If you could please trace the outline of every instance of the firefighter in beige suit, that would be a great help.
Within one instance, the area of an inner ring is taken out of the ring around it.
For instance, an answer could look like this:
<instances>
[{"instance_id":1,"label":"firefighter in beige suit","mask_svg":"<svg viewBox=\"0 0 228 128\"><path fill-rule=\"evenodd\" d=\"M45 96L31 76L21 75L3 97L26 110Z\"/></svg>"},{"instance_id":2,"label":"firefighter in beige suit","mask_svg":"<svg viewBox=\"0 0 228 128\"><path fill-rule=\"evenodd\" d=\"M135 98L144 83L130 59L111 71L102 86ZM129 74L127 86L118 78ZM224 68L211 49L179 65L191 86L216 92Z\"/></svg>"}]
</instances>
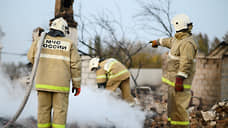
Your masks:
<instances>
[{"instance_id":1,"label":"firefighter in beige suit","mask_svg":"<svg viewBox=\"0 0 228 128\"><path fill-rule=\"evenodd\" d=\"M75 92L75 96L80 93L81 71L81 64L80 57L75 46L72 41L65 38L65 35L67 31L67 25L66 21L62 18L58 18L53 21L50 27L50 31L47 34L42 45L39 64L38 66L35 85L36 89L38 92L38 128L65 128L68 106L68 98L70 87L70 82L72 78L72 92L76 91ZM34 63L35 54L37 50L37 39L32 44L32 45L28 53L28 58L31 63ZM53 117L50 115L53 109Z\"/></svg>"},{"instance_id":2,"label":"firefighter in beige suit","mask_svg":"<svg viewBox=\"0 0 228 128\"><path fill-rule=\"evenodd\" d=\"M157 47L158 45L169 48L170 50L169 54L168 55L168 63L167 74L166 74L162 77L162 81L167 84L169 85L168 94L168 119L171 125L171 127L176 128L188 128L189 126L189 116L186 110L189 104L191 97L191 92L190 92L192 80L194 75L194 71L193 67L194 63L194 59L196 55L197 51L197 47L193 39L191 32L191 30L193 26L189 19L189 17L183 14L181 14L176 16L172 19L172 23L176 31L175 37L167 38L151 41L149 42L152 43L152 47Z\"/></svg>"},{"instance_id":3,"label":"firefighter in beige suit","mask_svg":"<svg viewBox=\"0 0 228 128\"><path fill-rule=\"evenodd\" d=\"M113 58L111 58L104 60L97 58L93 58L90 60L89 69L92 71L96 71L96 79L98 86L98 88L104 88L111 91L115 91L118 88L120 88L122 93L122 98L126 101L131 105L135 105L135 101L132 95L131 94L130 84L129 77L130 79L130 74L129 72L124 65L115 59Z\"/></svg>"}]
</instances>

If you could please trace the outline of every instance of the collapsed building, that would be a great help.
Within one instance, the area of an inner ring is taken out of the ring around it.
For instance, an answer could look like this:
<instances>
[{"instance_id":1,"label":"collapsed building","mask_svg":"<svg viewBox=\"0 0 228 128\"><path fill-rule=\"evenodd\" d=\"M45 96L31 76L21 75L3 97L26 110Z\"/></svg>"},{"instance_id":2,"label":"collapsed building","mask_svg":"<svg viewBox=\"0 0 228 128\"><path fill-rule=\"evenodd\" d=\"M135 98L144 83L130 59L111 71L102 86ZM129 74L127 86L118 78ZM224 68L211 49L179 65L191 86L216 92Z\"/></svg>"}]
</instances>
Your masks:
<instances>
[{"instance_id":1,"label":"collapsed building","mask_svg":"<svg viewBox=\"0 0 228 128\"><path fill-rule=\"evenodd\" d=\"M219 101L223 100L228 98L228 43L224 42L222 42L213 50L210 52L208 56L198 56L196 59L196 70L195 75L193 80L192 89L194 93L194 96L199 97L201 100L203 105L212 105Z\"/></svg>"}]
</instances>

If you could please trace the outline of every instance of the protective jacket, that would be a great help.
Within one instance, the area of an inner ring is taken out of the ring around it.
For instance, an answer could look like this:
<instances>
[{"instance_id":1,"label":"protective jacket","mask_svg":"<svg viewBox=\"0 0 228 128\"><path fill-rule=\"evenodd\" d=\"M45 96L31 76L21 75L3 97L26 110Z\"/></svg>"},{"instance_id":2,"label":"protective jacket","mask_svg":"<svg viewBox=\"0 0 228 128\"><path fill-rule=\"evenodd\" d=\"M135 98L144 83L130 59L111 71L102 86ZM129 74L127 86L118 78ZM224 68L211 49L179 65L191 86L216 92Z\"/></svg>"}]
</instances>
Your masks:
<instances>
[{"instance_id":1,"label":"protective jacket","mask_svg":"<svg viewBox=\"0 0 228 128\"><path fill-rule=\"evenodd\" d=\"M74 88L80 88L81 78L81 61L76 48L72 41L67 39L64 37L54 37L47 35L46 36L42 45L39 64L38 66L36 78L36 83L35 85L37 90L43 91L60 92L68 93L70 89L70 81L72 78L72 83ZM31 49L30 47L28 54L28 58L31 63L34 63L35 53L36 53L38 40L37 40L32 43Z\"/></svg>"},{"instance_id":2,"label":"protective jacket","mask_svg":"<svg viewBox=\"0 0 228 128\"><path fill-rule=\"evenodd\" d=\"M98 84L101 83L107 83L106 87L113 91L120 85L114 84L116 85L112 84L118 82L128 79L130 77L130 73L129 72L125 66L115 59L114 58L110 58L110 59L105 60L99 63L99 67L97 71L96 72L96 80Z\"/></svg>"},{"instance_id":3,"label":"protective jacket","mask_svg":"<svg viewBox=\"0 0 228 128\"><path fill-rule=\"evenodd\" d=\"M176 75L177 76L181 76L185 78L184 83L184 88L188 90L189 89L191 88L191 85L194 74L194 59L196 55L197 49L197 47L190 33L184 32L179 32L175 34L175 37L168 38L162 39L159 40L160 45L166 47L170 49L170 51L168 55L168 62L167 73L162 77L162 81L168 84L169 85L174 86L175 84Z\"/></svg>"},{"instance_id":4,"label":"protective jacket","mask_svg":"<svg viewBox=\"0 0 228 128\"><path fill-rule=\"evenodd\" d=\"M197 49L197 47L193 39L193 38L189 32L179 32L175 34L175 37L168 38L159 40L160 45L171 49L168 55L168 62L167 69L166 73L162 76L162 81L167 84L170 85L168 89L168 120L171 124L171 128L188 128L190 123L189 120L189 116L187 110L186 110L189 104L191 97L190 90L192 81L194 74L194 59L196 55ZM184 91L182 92L175 91L174 87L175 85L176 76L181 76L185 78L183 83L184 89Z\"/></svg>"}]
</instances>

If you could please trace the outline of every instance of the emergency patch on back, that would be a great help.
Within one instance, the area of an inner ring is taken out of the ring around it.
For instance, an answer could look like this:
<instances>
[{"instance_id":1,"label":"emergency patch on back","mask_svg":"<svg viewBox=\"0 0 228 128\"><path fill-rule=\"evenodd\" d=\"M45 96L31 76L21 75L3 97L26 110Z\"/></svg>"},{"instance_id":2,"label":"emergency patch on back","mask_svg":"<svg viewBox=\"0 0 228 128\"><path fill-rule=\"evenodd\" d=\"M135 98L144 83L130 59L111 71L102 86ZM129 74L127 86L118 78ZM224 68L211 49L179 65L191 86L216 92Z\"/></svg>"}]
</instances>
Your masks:
<instances>
[{"instance_id":1,"label":"emergency patch on back","mask_svg":"<svg viewBox=\"0 0 228 128\"><path fill-rule=\"evenodd\" d=\"M43 43L42 46L42 48L45 48L55 50L60 50L69 51L70 47L70 43L68 42L57 40L46 39Z\"/></svg>"}]
</instances>

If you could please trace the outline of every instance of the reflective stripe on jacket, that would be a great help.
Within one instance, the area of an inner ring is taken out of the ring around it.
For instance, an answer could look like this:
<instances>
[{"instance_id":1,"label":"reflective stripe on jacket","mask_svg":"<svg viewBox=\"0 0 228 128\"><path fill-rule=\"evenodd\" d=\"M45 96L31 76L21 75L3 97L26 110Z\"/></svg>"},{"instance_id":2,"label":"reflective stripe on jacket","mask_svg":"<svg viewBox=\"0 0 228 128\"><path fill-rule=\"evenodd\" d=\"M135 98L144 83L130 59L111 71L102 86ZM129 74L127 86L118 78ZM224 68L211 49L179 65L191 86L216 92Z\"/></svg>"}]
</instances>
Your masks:
<instances>
[{"instance_id":1,"label":"reflective stripe on jacket","mask_svg":"<svg viewBox=\"0 0 228 128\"><path fill-rule=\"evenodd\" d=\"M97 83L103 83L107 82L108 83L117 81L121 81L126 79L130 77L130 74L126 67L118 61L115 59L111 58L103 61L99 64L100 68L96 71L96 77Z\"/></svg>"},{"instance_id":2,"label":"reflective stripe on jacket","mask_svg":"<svg viewBox=\"0 0 228 128\"><path fill-rule=\"evenodd\" d=\"M175 37L162 39L159 40L160 45L171 49L168 55L168 62L167 73L163 75L162 81L172 86L174 86L176 77L178 75L183 77L187 79L184 80L184 88L189 89L191 88L191 85L194 74L194 59L196 55L197 49L197 47L194 41L192 36L188 33L183 32L179 32L175 34Z\"/></svg>"},{"instance_id":3,"label":"reflective stripe on jacket","mask_svg":"<svg viewBox=\"0 0 228 128\"><path fill-rule=\"evenodd\" d=\"M36 89L39 90L47 91L60 92L66 92L68 93L70 89L70 80L72 80L72 83L74 87L78 88L80 87L81 79L81 62L80 57L76 48L72 41L67 39L63 37L52 37L48 35L47 35L44 40L41 51L39 64L38 66L36 78ZM34 41L28 53L28 58L31 63L34 63L35 54L37 49L37 42L39 41Z\"/></svg>"}]
</instances>

